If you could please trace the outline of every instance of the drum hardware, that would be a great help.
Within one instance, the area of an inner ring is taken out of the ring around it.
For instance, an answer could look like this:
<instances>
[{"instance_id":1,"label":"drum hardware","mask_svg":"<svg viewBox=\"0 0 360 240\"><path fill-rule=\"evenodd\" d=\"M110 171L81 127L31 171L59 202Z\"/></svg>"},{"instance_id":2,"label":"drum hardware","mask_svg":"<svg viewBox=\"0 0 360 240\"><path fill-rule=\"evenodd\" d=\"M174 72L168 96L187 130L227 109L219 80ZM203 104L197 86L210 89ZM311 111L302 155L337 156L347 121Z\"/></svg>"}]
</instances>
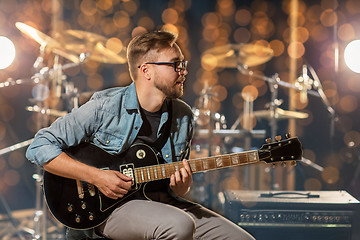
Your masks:
<instances>
[{"instance_id":1,"label":"drum hardware","mask_svg":"<svg viewBox=\"0 0 360 240\"><path fill-rule=\"evenodd\" d=\"M313 168L319 171L319 172L323 172L324 170L325 169L321 166L315 163L309 159L302 157L301 161L300 162Z\"/></svg>"},{"instance_id":2,"label":"drum hardware","mask_svg":"<svg viewBox=\"0 0 360 240\"><path fill-rule=\"evenodd\" d=\"M72 82L68 81L66 76L63 71L69 68L78 66L88 60L98 61L104 63L110 63L117 64L126 62L125 48L121 48L120 55L106 47L106 38L96 34L82 31L72 30L68 30L64 33L62 38L56 39L52 38L36 29L18 21L15 25L23 34L40 44L39 55L34 62L33 67L36 73L29 78L15 80L10 78L5 81L0 83L0 88L23 84L38 84L34 87L44 85L33 90L36 96L29 101L36 101L35 105L26 107L26 111L36 112L44 119L48 116L59 117L63 116L70 110L79 106L79 101L87 101L90 94L79 94L78 90ZM35 224L31 227L25 227L20 231L16 233L20 239L25 239L21 233L25 232L32 235L32 239L47 239L47 231L49 230L46 223L47 217L47 209L41 192L42 176L42 171L38 168L33 177L36 182L36 207L33 220ZM67 111L64 111L49 107L47 101L50 91L54 92L56 97L67 103ZM8 153L24 147L30 145L34 139L30 139L0 150L0 155ZM48 66L44 63L45 55L49 53L54 55L52 68ZM7 203L2 201L8 216L16 229L17 224L12 217L11 210L7 207ZM37 124L39 129L43 127L46 123L39 118ZM62 64L62 59L71 61L70 63ZM80 97L87 99L81 100Z\"/></svg>"},{"instance_id":3,"label":"drum hardware","mask_svg":"<svg viewBox=\"0 0 360 240\"><path fill-rule=\"evenodd\" d=\"M308 114L303 112L291 111L284 110L279 107L283 101L278 99L278 90L279 86L285 87L290 89L294 89L300 92L301 98L305 100L304 94L308 94L314 96L322 98L324 102L328 107L329 112L332 113L333 111L324 93L323 93L319 79L313 80L307 75L307 71L304 70L305 66L303 66L303 71L302 76L297 79L297 83L293 84L286 82L281 81L277 73L270 77L263 76L255 73L253 71L249 70L247 66L241 65L239 64L237 68L241 73L250 76L263 80L269 84L269 88L271 92L271 100L269 104L269 110L254 111L254 114L256 117L269 119L270 123L271 133L271 138L274 140L277 132L277 121L283 119L304 119L308 117ZM271 189L274 190L278 189L279 185L275 182L274 169L270 169L271 179ZM310 164L309 160L307 159L302 162L308 165L321 172L322 167L316 164ZM311 68L312 75L316 75L315 71ZM311 89L313 85L317 91Z\"/></svg>"}]
</instances>

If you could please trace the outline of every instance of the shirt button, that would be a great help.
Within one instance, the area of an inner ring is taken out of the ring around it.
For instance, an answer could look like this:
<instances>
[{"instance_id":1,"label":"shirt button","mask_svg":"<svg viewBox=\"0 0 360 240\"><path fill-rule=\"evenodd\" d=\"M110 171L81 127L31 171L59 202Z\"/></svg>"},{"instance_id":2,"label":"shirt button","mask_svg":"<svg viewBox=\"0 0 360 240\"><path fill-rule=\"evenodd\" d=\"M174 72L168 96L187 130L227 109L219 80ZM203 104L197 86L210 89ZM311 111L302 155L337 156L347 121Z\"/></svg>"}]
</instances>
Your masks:
<instances>
[{"instance_id":1,"label":"shirt button","mask_svg":"<svg viewBox=\"0 0 360 240\"><path fill-rule=\"evenodd\" d=\"M107 140L106 143L109 143L111 141Z\"/></svg>"},{"instance_id":2,"label":"shirt button","mask_svg":"<svg viewBox=\"0 0 360 240\"><path fill-rule=\"evenodd\" d=\"M180 153L183 153L183 150L181 150Z\"/></svg>"},{"instance_id":3,"label":"shirt button","mask_svg":"<svg viewBox=\"0 0 360 240\"><path fill-rule=\"evenodd\" d=\"M135 126L135 130L139 129L137 128L139 127Z\"/></svg>"},{"instance_id":4,"label":"shirt button","mask_svg":"<svg viewBox=\"0 0 360 240\"><path fill-rule=\"evenodd\" d=\"M166 155L166 158L170 157L168 156L170 155Z\"/></svg>"}]
</instances>

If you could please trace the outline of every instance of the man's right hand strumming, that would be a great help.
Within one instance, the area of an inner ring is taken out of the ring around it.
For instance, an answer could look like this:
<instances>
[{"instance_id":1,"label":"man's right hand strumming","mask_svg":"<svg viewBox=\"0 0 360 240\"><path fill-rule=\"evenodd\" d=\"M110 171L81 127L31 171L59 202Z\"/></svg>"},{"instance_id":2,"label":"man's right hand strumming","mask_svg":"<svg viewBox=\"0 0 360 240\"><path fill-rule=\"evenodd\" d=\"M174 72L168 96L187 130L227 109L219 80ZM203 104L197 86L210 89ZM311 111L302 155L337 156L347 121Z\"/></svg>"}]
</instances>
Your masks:
<instances>
[{"instance_id":1,"label":"man's right hand strumming","mask_svg":"<svg viewBox=\"0 0 360 240\"><path fill-rule=\"evenodd\" d=\"M130 190L132 182L132 178L125 175L117 171L111 170L104 170L100 169L87 165L72 158L63 152L52 160L44 164L43 166L45 170L59 176L82 181L87 182L94 185L106 196L113 199L121 198Z\"/></svg>"},{"instance_id":2,"label":"man's right hand strumming","mask_svg":"<svg viewBox=\"0 0 360 240\"><path fill-rule=\"evenodd\" d=\"M132 182L132 178L125 175L117 171L109 170L100 170L96 177L94 185L106 196L113 199L121 198L126 194L127 194L131 187Z\"/></svg>"}]
</instances>

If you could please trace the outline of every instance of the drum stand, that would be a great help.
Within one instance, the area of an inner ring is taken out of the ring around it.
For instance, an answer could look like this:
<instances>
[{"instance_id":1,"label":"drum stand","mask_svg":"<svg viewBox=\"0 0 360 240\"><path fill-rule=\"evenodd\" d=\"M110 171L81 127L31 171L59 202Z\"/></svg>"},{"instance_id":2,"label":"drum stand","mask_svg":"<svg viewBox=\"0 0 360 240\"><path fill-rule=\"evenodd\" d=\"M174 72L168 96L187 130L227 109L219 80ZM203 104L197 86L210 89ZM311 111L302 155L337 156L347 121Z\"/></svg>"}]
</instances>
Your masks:
<instances>
[{"instance_id":1,"label":"drum stand","mask_svg":"<svg viewBox=\"0 0 360 240\"><path fill-rule=\"evenodd\" d=\"M30 234L33 240L44 240L48 239L48 215L48 211L42 192L42 188L43 174L41 169L37 166L36 173L32 176L36 183L35 210L33 218L33 228L25 227L19 229L19 224L13 216L11 211L4 197L0 194L0 200L12 225L17 231L11 235L16 235L21 240L25 240L25 234ZM77 88L75 88L73 83L66 81L66 77L61 70L79 65L77 64L71 63L64 66L58 65L58 56L55 56L54 68L49 70L44 68L38 73L31 78L31 82L34 83L44 82L47 86L44 88L37 88L38 92L36 94L41 97L47 95L43 91L49 89L49 84L54 91L55 96L65 100L65 104L70 111L73 107L78 107L78 98L79 96ZM27 107L27 110L37 112L38 116L37 122L37 129L40 129L48 125L49 120L48 115L52 115L58 117L65 115L66 111L51 110L43 100L44 99L36 99L36 105L33 107ZM0 155L28 146L32 143L33 139L28 140L0 150ZM62 230L56 226L51 228L52 232L56 232L52 239L64 239L64 230L61 225ZM6 86L25 83L30 79L24 80L19 79L15 81L7 81L10 83L3 86ZM47 78L51 79L50 84Z\"/></svg>"}]
</instances>

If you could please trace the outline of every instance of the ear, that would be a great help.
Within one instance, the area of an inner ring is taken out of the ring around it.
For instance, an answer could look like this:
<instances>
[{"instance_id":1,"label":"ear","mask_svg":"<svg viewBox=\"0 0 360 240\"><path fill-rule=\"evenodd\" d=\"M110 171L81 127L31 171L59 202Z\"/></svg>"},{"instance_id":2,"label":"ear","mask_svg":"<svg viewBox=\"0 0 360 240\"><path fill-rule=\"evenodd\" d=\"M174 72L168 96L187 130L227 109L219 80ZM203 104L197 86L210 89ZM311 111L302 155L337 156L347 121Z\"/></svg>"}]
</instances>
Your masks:
<instances>
[{"instance_id":1,"label":"ear","mask_svg":"<svg viewBox=\"0 0 360 240\"><path fill-rule=\"evenodd\" d=\"M147 79L150 80L151 78L151 74L150 76L148 65L146 64L142 64L140 67L140 71L143 76Z\"/></svg>"}]
</instances>

